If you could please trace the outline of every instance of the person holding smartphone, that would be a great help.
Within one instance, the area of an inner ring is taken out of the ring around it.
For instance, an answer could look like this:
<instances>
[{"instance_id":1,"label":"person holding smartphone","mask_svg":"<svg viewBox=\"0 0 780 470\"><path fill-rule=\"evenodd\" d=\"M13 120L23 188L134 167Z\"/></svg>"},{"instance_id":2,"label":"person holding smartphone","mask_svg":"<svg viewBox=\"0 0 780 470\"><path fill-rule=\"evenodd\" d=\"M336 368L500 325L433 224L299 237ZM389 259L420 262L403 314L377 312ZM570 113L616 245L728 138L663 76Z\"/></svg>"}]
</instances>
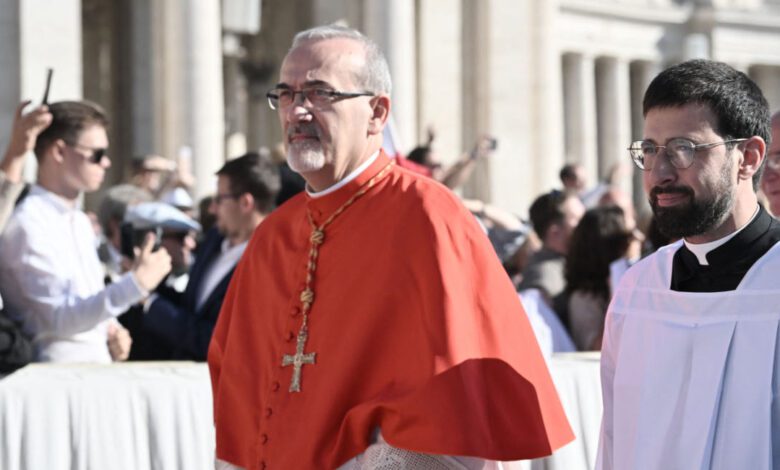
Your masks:
<instances>
[{"instance_id":1,"label":"person holding smartphone","mask_svg":"<svg viewBox=\"0 0 780 470\"><path fill-rule=\"evenodd\" d=\"M170 257L165 250L152 251L154 236L147 239L131 270L110 286L103 286L103 270L97 255L94 229L86 214L77 207L81 193L94 191L99 188L111 163L108 156L107 117L98 105L84 101L67 101L49 104L50 123L40 133L27 139L28 146L34 139L34 149L38 163L37 182L14 211L0 240L0 289L5 297L6 311L11 318L21 323L24 332L32 338L37 360L65 362L108 362L126 357L130 342L126 332L118 326L115 317L146 297L170 270Z\"/></svg>"}]
</instances>

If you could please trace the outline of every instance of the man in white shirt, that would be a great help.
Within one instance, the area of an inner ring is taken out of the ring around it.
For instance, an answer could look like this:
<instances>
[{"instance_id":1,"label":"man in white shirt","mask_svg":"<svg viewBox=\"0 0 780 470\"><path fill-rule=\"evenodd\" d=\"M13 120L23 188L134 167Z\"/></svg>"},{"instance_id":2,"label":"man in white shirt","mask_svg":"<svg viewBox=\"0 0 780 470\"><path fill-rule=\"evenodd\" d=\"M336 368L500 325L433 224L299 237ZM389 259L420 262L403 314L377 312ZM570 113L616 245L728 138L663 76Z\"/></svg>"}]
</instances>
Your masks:
<instances>
[{"instance_id":1,"label":"man in white shirt","mask_svg":"<svg viewBox=\"0 0 780 470\"><path fill-rule=\"evenodd\" d=\"M216 229L211 230L199 246L195 262L190 271L189 281L183 295L176 299L161 295L148 304L142 319L143 334L153 336L161 350L171 349L174 358L205 361L213 329L234 270L245 249L254 230L273 209L276 195L280 187L279 169L270 159L253 152L229 161L217 172L217 193L214 197L210 210L216 216Z\"/></svg>"},{"instance_id":2,"label":"man in white shirt","mask_svg":"<svg viewBox=\"0 0 780 470\"><path fill-rule=\"evenodd\" d=\"M114 318L147 296L170 270L170 256L163 250L152 252L153 236L148 238L131 270L110 286L104 287L103 270L97 255L97 240L91 224L85 213L78 208L78 199L81 193L95 191L100 187L110 163L108 156L107 117L97 105L83 101L54 103L48 107L52 117L51 124L36 137L35 151L38 162L38 181L15 211L0 241L0 289L3 293L9 315L21 322L26 333L33 338L37 359L43 361L72 362L106 362L125 356L129 345L125 330L118 326Z\"/></svg>"},{"instance_id":3,"label":"man in white shirt","mask_svg":"<svg viewBox=\"0 0 780 470\"><path fill-rule=\"evenodd\" d=\"M658 227L667 237L683 239L663 248L633 266L621 280L608 311L601 359L604 411L597 469L738 469L767 470L780 467L780 402L778 398L780 310L780 290L776 281L780 266L780 225L758 204L756 192L767 147L771 139L768 105L759 88L745 74L717 61L693 60L669 68L654 78L644 96L644 138L630 146L631 157L643 173L643 181Z\"/></svg>"}]
</instances>

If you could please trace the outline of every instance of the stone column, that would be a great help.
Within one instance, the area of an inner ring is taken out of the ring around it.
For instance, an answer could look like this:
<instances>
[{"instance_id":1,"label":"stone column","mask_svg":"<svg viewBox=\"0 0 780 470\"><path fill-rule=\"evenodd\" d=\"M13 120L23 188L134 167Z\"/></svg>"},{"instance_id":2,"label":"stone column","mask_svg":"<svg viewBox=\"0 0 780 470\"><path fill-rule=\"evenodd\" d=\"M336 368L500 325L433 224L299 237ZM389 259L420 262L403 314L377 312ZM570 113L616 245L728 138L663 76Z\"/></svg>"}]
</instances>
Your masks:
<instances>
[{"instance_id":1,"label":"stone column","mask_svg":"<svg viewBox=\"0 0 780 470\"><path fill-rule=\"evenodd\" d=\"M578 54L565 54L563 58L563 73L565 108L566 146L566 161L573 163L580 163L585 170L588 181L595 182L598 178L596 94L594 57L588 55Z\"/></svg>"},{"instance_id":2,"label":"stone column","mask_svg":"<svg viewBox=\"0 0 780 470\"><path fill-rule=\"evenodd\" d=\"M631 140L641 140L643 136L644 121L642 104L646 90L651 82L661 70L659 62L643 61L638 61L631 64L631 90L632 112L632 131ZM632 197L640 219L649 217L650 213L650 209L644 191L642 177L643 171L636 167L632 161L632 173L633 192Z\"/></svg>"},{"instance_id":3,"label":"stone column","mask_svg":"<svg viewBox=\"0 0 780 470\"><path fill-rule=\"evenodd\" d=\"M416 80L417 74L416 66L417 62L415 4L414 0L366 0L364 7L364 15L365 33L377 43L386 55L393 81L392 100L392 114L400 141L398 146L401 151L405 153L417 144L417 84Z\"/></svg>"},{"instance_id":4,"label":"stone column","mask_svg":"<svg viewBox=\"0 0 780 470\"><path fill-rule=\"evenodd\" d=\"M533 78L529 96L533 105L533 120L535 124L531 131L532 141L532 154L544 160L537 164L535 173L537 180L541 183L540 192L548 188L560 186L559 172L564 163L564 127L563 106L561 93L562 87L562 73L561 56L556 37L558 29L555 22L559 9L558 0L534 0L532 12L532 49L533 65L529 70Z\"/></svg>"},{"instance_id":5,"label":"stone column","mask_svg":"<svg viewBox=\"0 0 780 470\"><path fill-rule=\"evenodd\" d=\"M130 116L130 157L151 153L164 154L162 136L166 130L162 120L163 108L168 100L164 99L163 85L165 78L163 65L170 56L168 50L172 44L164 40L163 31L174 29L170 19L165 13L164 6L157 4L151 0L140 0L133 3L132 7L126 10L128 14L129 32L131 43L127 50L130 57L126 57L127 68L123 71L131 78L119 85L127 87L122 91L132 98L126 102L129 108L125 110ZM180 96L167 97L179 102Z\"/></svg>"},{"instance_id":6,"label":"stone column","mask_svg":"<svg viewBox=\"0 0 780 470\"><path fill-rule=\"evenodd\" d=\"M548 182L538 181L536 169L545 164L546 154L536 154L532 148L534 123L533 104L533 50L533 9L529 3L510 0L472 0L464 2L464 27L468 29L464 37L464 136L487 132L499 138L498 149L481 170L468 188L468 196L479 198L520 214L525 214L532 200Z\"/></svg>"},{"instance_id":7,"label":"stone column","mask_svg":"<svg viewBox=\"0 0 780 470\"><path fill-rule=\"evenodd\" d=\"M754 66L749 69L751 78L756 82L761 89L769 104L770 110L773 113L780 110L780 67L774 66Z\"/></svg>"},{"instance_id":8,"label":"stone column","mask_svg":"<svg viewBox=\"0 0 780 470\"><path fill-rule=\"evenodd\" d=\"M322 25L334 23L338 23L355 28L361 29L364 16L363 7L364 3L363 0L310 0L312 11L312 19L314 25Z\"/></svg>"},{"instance_id":9,"label":"stone column","mask_svg":"<svg viewBox=\"0 0 780 470\"><path fill-rule=\"evenodd\" d=\"M630 163L628 154L626 150L631 140L631 111L629 73L628 62L622 59L613 57L606 57L597 60L597 98L599 157L599 174L602 179L606 177L616 164L626 165ZM622 179L619 185L624 191L630 194L632 185L630 180Z\"/></svg>"},{"instance_id":10,"label":"stone column","mask_svg":"<svg viewBox=\"0 0 780 470\"><path fill-rule=\"evenodd\" d=\"M226 136L225 151L228 159L239 156L247 151L248 89L246 77L241 71L240 62L245 53L237 35L227 34L224 38L223 72L225 92L225 132Z\"/></svg>"},{"instance_id":11,"label":"stone column","mask_svg":"<svg viewBox=\"0 0 780 470\"><path fill-rule=\"evenodd\" d=\"M419 32L418 41L418 98L419 120L416 132L422 141L426 136L426 128L432 124L436 131L435 150L440 160L448 166L460 158L464 150L469 150L473 142L463 142L462 127L463 81L462 18L460 9L453 7L451 0L420 0L418 15ZM447 11L447 15L442 15L441 11Z\"/></svg>"},{"instance_id":12,"label":"stone column","mask_svg":"<svg viewBox=\"0 0 780 470\"><path fill-rule=\"evenodd\" d=\"M54 2L43 0L7 0L0 11L0 70L3 70L3 85L0 89L0 109L5 110L0 115L0 148L6 148L13 119L13 112L20 101L29 98L37 106L43 97L47 67L54 68L54 73L49 98L50 102L68 99L80 99L82 95L82 53L81 0L62 0ZM28 180L33 180L35 173L34 158L28 158L29 165L25 173Z\"/></svg>"},{"instance_id":13,"label":"stone column","mask_svg":"<svg viewBox=\"0 0 780 470\"><path fill-rule=\"evenodd\" d=\"M214 174L224 162L224 115L220 10L219 2L196 0L183 0L183 40L184 48L182 52L183 68L183 99L181 108L184 125L182 143L191 147L193 154L193 168L196 178L196 185L193 190L196 199L214 191L216 178Z\"/></svg>"}]
</instances>

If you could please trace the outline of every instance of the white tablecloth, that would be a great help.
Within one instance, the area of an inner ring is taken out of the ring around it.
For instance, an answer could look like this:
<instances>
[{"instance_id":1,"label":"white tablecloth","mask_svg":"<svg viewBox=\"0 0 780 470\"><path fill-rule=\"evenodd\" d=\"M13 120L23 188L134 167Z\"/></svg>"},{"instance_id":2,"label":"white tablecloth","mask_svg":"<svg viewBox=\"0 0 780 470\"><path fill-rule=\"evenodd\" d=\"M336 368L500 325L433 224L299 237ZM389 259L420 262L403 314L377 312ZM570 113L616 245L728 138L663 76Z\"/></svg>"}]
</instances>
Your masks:
<instances>
[{"instance_id":1,"label":"white tablecloth","mask_svg":"<svg viewBox=\"0 0 780 470\"><path fill-rule=\"evenodd\" d=\"M552 456L534 461L532 466L532 470L592 470L595 466L602 411L603 410L599 370L600 353L563 353L554 355L549 362L550 372L564 407L567 416L576 436L575 440L557 451Z\"/></svg>"},{"instance_id":2,"label":"white tablecloth","mask_svg":"<svg viewBox=\"0 0 780 470\"><path fill-rule=\"evenodd\" d=\"M214 434L209 376L205 364L165 362L94 365L34 364L0 380L0 470L127 470L168 469L197 470L214 468Z\"/></svg>"},{"instance_id":3,"label":"white tablecloth","mask_svg":"<svg viewBox=\"0 0 780 470\"><path fill-rule=\"evenodd\" d=\"M165 470L174 469L189 470L214 469L214 434L210 383L206 365L183 362L164 363L131 363L103 365L34 364L0 380L0 469L5 470ZM594 465L601 413L601 396L598 372L598 355L582 354L560 354L550 359L550 369L577 439L550 457L532 462L529 466L535 470L590 470Z\"/></svg>"}]
</instances>

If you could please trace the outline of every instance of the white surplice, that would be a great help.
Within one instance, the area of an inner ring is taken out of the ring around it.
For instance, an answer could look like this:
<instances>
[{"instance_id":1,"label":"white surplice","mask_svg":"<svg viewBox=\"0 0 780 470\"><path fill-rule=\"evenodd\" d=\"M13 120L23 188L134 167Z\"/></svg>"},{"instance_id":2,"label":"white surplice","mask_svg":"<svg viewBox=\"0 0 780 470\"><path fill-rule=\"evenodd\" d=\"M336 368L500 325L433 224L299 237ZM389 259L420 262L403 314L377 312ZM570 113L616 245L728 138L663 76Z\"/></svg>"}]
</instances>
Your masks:
<instances>
[{"instance_id":1,"label":"white surplice","mask_svg":"<svg viewBox=\"0 0 780 470\"><path fill-rule=\"evenodd\" d=\"M776 245L753 265L736 290L716 293L691 293L670 291L673 258L682 241L661 249L629 270L621 281L608 311L601 362L604 410L597 468L605 470L618 469L729 469L769 470L780 468L780 403L778 399L780 356L778 333L780 322L780 245Z\"/></svg>"}]
</instances>

